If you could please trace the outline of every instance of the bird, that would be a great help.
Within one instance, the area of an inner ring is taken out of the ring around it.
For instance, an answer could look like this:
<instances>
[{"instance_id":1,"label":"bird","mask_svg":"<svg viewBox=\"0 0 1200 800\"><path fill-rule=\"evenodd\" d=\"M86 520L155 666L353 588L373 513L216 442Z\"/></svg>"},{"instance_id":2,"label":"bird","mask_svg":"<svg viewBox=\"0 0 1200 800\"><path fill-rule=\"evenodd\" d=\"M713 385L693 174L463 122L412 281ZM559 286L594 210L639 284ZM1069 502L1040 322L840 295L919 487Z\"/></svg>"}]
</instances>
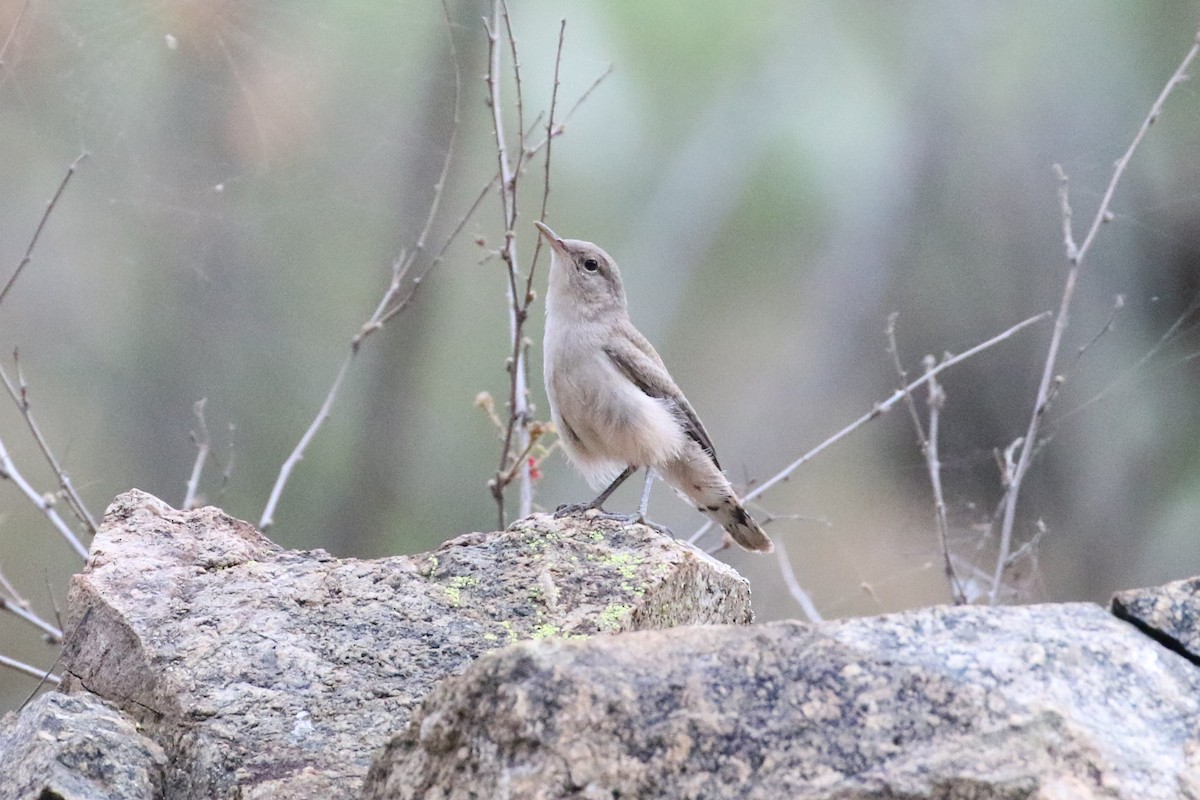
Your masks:
<instances>
[{"instance_id":1,"label":"bird","mask_svg":"<svg viewBox=\"0 0 1200 800\"><path fill-rule=\"evenodd\" d=\"M602 248L588 241L561 238L541 221L533 223L550 248L551 257L543 348L545 385L553 421L566 456L594 488L605 487L592 502L559 506L555 517L596 509L607 517L639 522L665 531L646 518L649 494L655 475L724 529L732 540L749 551L772 552L773 543L745 508L722 471L711 438L694 409L675 382L656 350L632 323L618 265ZM640 468L647 474L636 515L611 514L602 505L622 483Z\"/></svg>"}]
</instances>

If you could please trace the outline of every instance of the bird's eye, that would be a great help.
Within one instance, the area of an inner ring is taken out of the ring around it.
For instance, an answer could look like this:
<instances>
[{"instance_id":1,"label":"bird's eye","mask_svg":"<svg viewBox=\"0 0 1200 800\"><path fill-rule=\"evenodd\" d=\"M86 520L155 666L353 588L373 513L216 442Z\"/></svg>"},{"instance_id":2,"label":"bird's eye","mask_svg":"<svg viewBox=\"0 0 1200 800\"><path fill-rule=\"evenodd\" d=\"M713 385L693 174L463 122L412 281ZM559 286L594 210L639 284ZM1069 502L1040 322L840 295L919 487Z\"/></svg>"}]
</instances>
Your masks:
<instances>
[{"instance_id":1,"label":"bird's eye","mask_svg":"<svg viewBox=\"0 0 1200 800\"><path fill-rule=\"evenodd\" d=\"M599 265L597 259L593 258L589 258L584 261L583 265L586 270L590 272L594 272L598 269Z\"/></svg>"}]
</instances>

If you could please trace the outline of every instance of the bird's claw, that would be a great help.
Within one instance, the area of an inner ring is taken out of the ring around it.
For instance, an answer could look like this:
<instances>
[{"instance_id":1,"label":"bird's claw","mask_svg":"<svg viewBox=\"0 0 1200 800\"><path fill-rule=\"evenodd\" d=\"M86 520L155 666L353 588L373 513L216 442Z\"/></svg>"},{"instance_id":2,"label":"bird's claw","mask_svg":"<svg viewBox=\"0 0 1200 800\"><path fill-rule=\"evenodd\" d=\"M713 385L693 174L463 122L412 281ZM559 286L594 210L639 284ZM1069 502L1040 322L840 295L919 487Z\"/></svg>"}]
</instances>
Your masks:
<instances>
[{"instance_id":1,"label":"bird's claw","mask_svg":"<svg viewBox=\"0 0 1200 800\"><path fill-rule=\"evenodd\" d=\"M575 514L581 514L587 511L598 507L591 504L584 503L564 504L559 506L552 515L556 519ZM601 513L604 513L601 509Z\"/></svg>"}]
</instances>

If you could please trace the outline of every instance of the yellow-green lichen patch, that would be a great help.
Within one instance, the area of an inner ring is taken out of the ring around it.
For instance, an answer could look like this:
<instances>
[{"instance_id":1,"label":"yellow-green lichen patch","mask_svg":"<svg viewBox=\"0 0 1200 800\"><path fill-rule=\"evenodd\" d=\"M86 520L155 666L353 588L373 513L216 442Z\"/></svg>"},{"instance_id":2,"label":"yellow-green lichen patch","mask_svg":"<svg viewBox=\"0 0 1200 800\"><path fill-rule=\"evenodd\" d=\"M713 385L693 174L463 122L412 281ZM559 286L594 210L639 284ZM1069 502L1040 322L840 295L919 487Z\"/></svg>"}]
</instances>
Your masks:
<instances>
[{"instance_id":1,"label":"yellow-green lichen patch","mask_svg":"<svg viewBox=\"0 0 1200 800\"><path fill-rule=\"evenodd\" d=\"M445 595L450 603L456 607L461 605L461 588L454 586L449 586L444 588Z\"/></svg>"},{"instance_id":2,"label":"yellow-green lichen patch","mask_svg":"<svg viewBox=\"0 0 1200 800\"><path fill-rule=\"evenodd\" d=\"M604 534L600 531L592 531L589 535L592 540L597 541L604 541Z\"/></svg>"},{"instance_id":3,"label":"yellow-green lichen patch","mask_svg":"<svg viewBox=\"0 0 1200 800\"><path fill-rule=\"evenodd\" d=\"M551 624L542 624L536 627L531 638L538 640L557 635L560 630L559 626Z\"/></svg>"},{"instance_id":4,"label":"yellow-green lichen patch","mask_svg":"<svg viewBox=\"0 0 1200 800\"><path fill-rule=\"evenodd\" d=\"M620 630L623 626L626 618L632 610L632 606L624 604L611 603L604 608L600 615L600 627L604 630Z\"/></svg>"},{"instance_id":5,"label":"yellow-green lichen patch","mask_svg":"<svg viewBox=\"0 0 1200 800\"><path fill-rule=\"evenodd\" d=\"M633 579L636 575L639 566L643 563L644 559L627 552L617 552L609 555L601 562L603 566L613 568L617 570L621 576L627 580Z\"/></svg>"}]
</instances>

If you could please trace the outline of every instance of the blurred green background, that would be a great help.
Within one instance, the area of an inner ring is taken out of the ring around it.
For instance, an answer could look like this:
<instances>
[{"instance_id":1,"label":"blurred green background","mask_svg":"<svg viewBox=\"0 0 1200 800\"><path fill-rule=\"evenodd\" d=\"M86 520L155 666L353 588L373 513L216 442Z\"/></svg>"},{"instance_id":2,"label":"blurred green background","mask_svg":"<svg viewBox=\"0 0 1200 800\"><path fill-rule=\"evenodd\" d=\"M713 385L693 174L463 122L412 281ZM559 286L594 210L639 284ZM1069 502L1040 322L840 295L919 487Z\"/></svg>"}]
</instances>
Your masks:
<instances>
[{"instance_id":1,"label":"blurred green background","mask_svg":"<svg viewBox=\"0 0 1200 800\"><path fill-rule=\"evenodd\" d=\"M1192 41L1200 20L1200 2L642 2L513 2L527 121L548 107L559 19L568 17L560 96L565 109L612 63L614 69L554 142L549 222L561 235L597 241L621 263L634 320L658 348L703 418L736 485L764 479L886 397L897 384L883 334L889 312L899 312L900 350L911 372L925 353L959 352L1058 302L1065 271L1053 162L1068 171L1080 238L1119 156ZM0 279L11 274L68 163L88 151L18 285L0 308L0 354L18 348L36 416L96 515L117 493L136 486L179 506L194 457L192 404L204 396L217 459L235 458L225 489L216 464L206 474L206 496L235 516L257 521L279 466L315 414L353 336L386 286L393 257L415 241L452 128L454 72L440 5L431 0L324 4L299 0L31 0L0 65ZM1012 584L1021 600L1105 599L1115 589L1200 574L1200 339L1193 314L1167 343L1157 344L1200 291L1200 92L1184 83L1134 159L1080 283L1063 354L1068 379L1048 415L1049 442L1024 486L1017 543L1045 527L1033 557L1021 561ZM472 402L481 390L504 397L507 323L501 262L483 257L503 239L499 201L491 194L406 313L366 346L334 411L286 489L271 536L284 545L364 558L423 551L458 533L493 528L496 513L485 484L500 457L494 429ZM946 600L928 480L908 415L898 408L807 465L756 509L781 517L769 530L787 543L797 577L826 617L877 613ZM984 527L1001 492L995 453L1024 433L1051 329L1047 322L947 373L941 447L955 554L990 571L996 547ZM433 240L440 243L496 168L484 90L484 1L450 1L462 83L460 143ZM0 483L0 567L48 618L80 562L8 482ZM773 557L720 553L751 579L760 620L800 615ZM0 437L41 491L54 486L13 407L0 402ZM558 454L545 461L535 497L548 508L591 494ZM0 613L0 652L45 667L55 656L30 627ZM528 264L542 176L540 162L527 170L517 242ZM652 515L686 536L704 520L660 486ZM0 670L0 710L19 704L34 681ZM25 0L0 0L0 41L16 24ZM537 345L530 358L539 417L547 418ZM1075 359L1108 319L1117 294L1126 299L1110 330ZM610 506L632 507L638 487L630 486ZM541 340L540 303L528 333Z\"/></svg>"}]
</instances>

